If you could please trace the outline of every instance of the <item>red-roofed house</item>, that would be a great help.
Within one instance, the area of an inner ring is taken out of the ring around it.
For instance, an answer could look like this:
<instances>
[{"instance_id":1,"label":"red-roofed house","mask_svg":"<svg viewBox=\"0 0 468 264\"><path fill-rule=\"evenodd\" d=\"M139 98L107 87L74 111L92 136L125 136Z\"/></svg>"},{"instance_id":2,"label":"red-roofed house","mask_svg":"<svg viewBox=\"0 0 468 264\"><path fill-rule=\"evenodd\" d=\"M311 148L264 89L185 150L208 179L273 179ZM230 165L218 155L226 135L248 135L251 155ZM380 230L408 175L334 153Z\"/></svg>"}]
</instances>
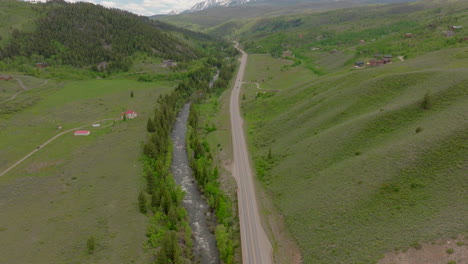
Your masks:
<instances>
[{"instance_id":1,"label":"red-roofed house","mask_svg":"<svg viewBox=\"0 0 468 264\"><path fill-rule=\"evenodd\" d=\"M11 76L7 75L0 75L0 80L8 80L6 81L11 80L13 79Z\"/></svg>"},{"instance_id":2,"label":"red-roofed house","mask_svg":"<svg viewBox=\"0 0 468 264\"><path fill-rule=\"evenodd\" d=\"M76 136L86 136L90 135L90 131L86 130L77 130L79 131L75 131L74 134Z\"/></svg>"},{"instance_id":3,"label":"red-roofed house","mask_svg":"<svg viewBox=\"0 0 468 264\"><path fill-rule=\"evenodd\" d=\"M127 117L125 118L132 119L138 116L138 115L135 111L129 110L123 113L122 114L122 119L124 115L125 116Z\"/></svg>"}]
</instances>

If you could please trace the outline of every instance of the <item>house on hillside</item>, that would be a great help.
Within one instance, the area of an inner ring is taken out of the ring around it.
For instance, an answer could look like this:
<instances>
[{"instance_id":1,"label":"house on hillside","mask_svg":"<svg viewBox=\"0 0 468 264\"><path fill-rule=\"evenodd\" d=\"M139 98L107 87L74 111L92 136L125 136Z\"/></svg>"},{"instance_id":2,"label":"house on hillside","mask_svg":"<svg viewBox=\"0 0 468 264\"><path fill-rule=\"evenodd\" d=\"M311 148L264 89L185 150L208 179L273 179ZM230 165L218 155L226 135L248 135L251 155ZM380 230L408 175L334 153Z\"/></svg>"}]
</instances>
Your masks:
<instances>
[{"instance_id":1,"label":"house on hillside","mask_svg":"<svg viewBox=\"0 0 468 264\"><path fill-rule=\"evenodd\" d=\"M385 64L383 60L371 60L366 64L369 66L374 66L372 67L384 65Z\"/></svg>"},{"instance_id":2,"label":"house on hillside","mask_svg":"<svg viewBox=\"0 0 468 264\"><path fill-rule=\"evenodd\" d=\"M362 61L358 62L355 62L354 66L355 64L355 67L359 68L364 66L366 64Z\"/></svg>"},{"instance_id":3,"label":"house on hillside","mask_svg":"<svg viewBox=\"0 0 468 264\"><path fill-rule=\"evenodd\" d=\"M292 52L288 50L289 51L283 51L282 56L282 57L286 58L287 57L293 57L293 53Z\"/></svg>"},{"instance_id":4,"label":"house on hillside","mask_svg":"<svg viewBox=\"0 0 468 264\"><path fill-rule=\"evenodd\" d=\"M74 134L76 136L86 136L90 135L90 131L88 130L77 130L79 131L75 131Z\"/></svg>"},{"instance_id":5,"label":"house on hillside","mask_svg":"<svg viewBox=\"0 0 468 264\"><path fill-rule=\"evenodd\" d=\"M463 26L454 26L456 25L452 26L449 28L453 31L459 30L463 28Z\"/></svg>"},{"instance_id":6,"label":"house on hillside","mask_svg":"<svg viewBox=\"0 0 468 264\"><path fill-rule=\"evenodd\" d=\"M361 44L365 44L367 42L364 40L359 40L360 45Z\"/></svg>"},{"instance_id":7,"label":"house on hillside","mask_svg":"<svg viewBox=\"0 0 468 264\"><path fill-rule=\"evenodd\" d=\"M388 59L392 59L393 58L392 54L386 54L382 57Z\"/></svg>"},{"instance_id":8,"label":"house on hillside","mask_svg":"<svg viewBox=\"0 0 468 264\"><path fill-rule=\"evenodd\" d=\"M49 66L49 64L45 62L40 62L35 64L37 68L45 68Z\"/></svg>"},{"instance_id":9,"label":"house on hillside","mask_svg":"<svg viewBox=\"0 0 468 264\"><path fill-rule=\"evenodd\" d=\"M108 64L110 64L106 61L101 61L103 62L100 62L97 66L98 71L104 71L108 68Z\"/></svg>"},{"instance_id":10,"label":"house on hillside","mask_svg":"<svg viewBox=\"0 0 468 264\"><path fill-rule=\"evenodd\" d=\"M9 80L13 80L13 77L8 75L0 75L0 80L4 80L8 81Z\"/></svg>"},{"instance_id":11,"label":"house on hillside","mask_svg":"<svg viewBox=\"0 0 468 264\"><path fill-rule=\"evenodd\" d=\"M451 30L447 31L444 32L444 33L446 37L450 37L455 35L455 32Z\"/></svg>"},{"instance_id":12,"label":"house on hillside","mask_svg":"<svg viewBox=\"0 0 468 264\"><path fill-rule=\"evenodd\" d=\"M169 68L177 66L177 63L171 60L163 60L162 65L162 67Z\"/></svg>"},{"instance_id":13,"label":"house on hillside","mask_svg":"<svg viewBox=\"0 0 468 264\"><path fill-rule=\"evenodd\" d=\"M411 33L407 33L403 36L406 38L411 38L415 36Z\"/></svg>"},{"instance_id":14,"label":"house on hillside","mask_svg":"<svg viewBox=\"0 0 468 264\"><path fill-rule=\"evenodd\" d=\"M124 117L124 116L128 119L132 119L138 116L138 115L135 111L129 110L121 114L122 116L122 120Z\"/></svg>"},{"instance_id":15,"label":"house on hillside","mask_svg":"<svg viewBox=\"0 0 468 264\"><path fill-rule=\"evenodd\" d=\"M336 49L332 49L330 52L331 54L332 52L332 54L337 52L337 50Z\"/></svg>"}]
</instances>

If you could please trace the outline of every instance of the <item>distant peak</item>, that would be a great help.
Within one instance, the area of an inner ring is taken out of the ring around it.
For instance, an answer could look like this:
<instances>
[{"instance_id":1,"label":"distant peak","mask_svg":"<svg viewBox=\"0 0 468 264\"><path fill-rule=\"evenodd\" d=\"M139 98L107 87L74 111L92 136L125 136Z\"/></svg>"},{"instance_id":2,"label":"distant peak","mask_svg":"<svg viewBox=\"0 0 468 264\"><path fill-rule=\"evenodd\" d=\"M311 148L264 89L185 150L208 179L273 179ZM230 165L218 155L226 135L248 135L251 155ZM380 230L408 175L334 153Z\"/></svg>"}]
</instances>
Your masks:
<instances>
[{"instance_id":1,"label":"distant peak","mask_svg":"<svg viewBox=\"0 0 468 264\"><path fill-rule=\"evenodd\" d=\"M176 15L180 13L181 12L177 10L173 10L166 15Z\"/></svg>"},{"instance_id":2,"label":"distant peak","mask_svg":"<svg viewBox=\"0 0 468 264\"><path fill-rule=\"evenodd\" d=\"M223 6L236 6L244 4L250 2L257 1L255 0L206 0L195 4L190 10L184 11L187 12L194 12L203 10L214 7Z\"/></svg>"}]
</instances>

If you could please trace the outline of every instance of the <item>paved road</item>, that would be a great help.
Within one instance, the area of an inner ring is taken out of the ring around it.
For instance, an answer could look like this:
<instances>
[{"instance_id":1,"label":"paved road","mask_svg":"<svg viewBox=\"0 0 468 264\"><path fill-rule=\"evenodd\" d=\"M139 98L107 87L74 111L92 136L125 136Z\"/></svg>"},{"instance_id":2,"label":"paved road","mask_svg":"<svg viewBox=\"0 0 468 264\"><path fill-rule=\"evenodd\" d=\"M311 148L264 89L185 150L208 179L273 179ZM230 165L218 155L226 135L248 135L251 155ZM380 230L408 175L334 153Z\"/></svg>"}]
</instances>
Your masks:
<instances>
[{"instance_id":1,"label":"paved road","mask_svg":"<svg viewBox=\"0 0 468 264\"><path fill-rule=\"evenodd\" d=\"M243 127L243 120L240 114L239 96L248 55L238 47L238 42L235 47L242 53L241 64L232 92L230 100L230 110L233 148L234 152L233 173L238 185L238 201L240 225L242 252L242 259L244 264L273 264L271 244L266 235L262 227L256 199L254 184Z\"/></svg>"},{"instance_id":2,"label":"paved road","mask_svg":"<svg viewBox=\"0 0 468 264\"><path fill-rule=\"evenodd\" d=\"M4 175L27 159L35 153L56 139L63 135L72 131L73 131L84 128L93 124L105 121L114 120L120 120L120 118L115 118L117 119L111 118L113 119L104 119L96 121L93 122L82 126L70 129L62 132L56 135L45 142L31 152L15 163L0 173L0 177ZM104 128L109 126L113 124L109 124L109 125L99 128Z\"/></svg>"}]
</instances>

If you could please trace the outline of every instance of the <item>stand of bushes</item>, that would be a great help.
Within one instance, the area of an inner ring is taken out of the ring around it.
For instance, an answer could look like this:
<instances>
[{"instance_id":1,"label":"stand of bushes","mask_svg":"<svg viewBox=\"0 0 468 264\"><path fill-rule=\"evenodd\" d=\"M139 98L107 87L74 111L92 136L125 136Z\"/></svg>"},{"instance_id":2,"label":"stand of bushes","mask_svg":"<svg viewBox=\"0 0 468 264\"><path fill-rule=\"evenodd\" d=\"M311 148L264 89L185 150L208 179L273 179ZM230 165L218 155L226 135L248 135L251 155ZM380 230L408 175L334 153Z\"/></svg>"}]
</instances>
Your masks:
<instances>
[{"instance_id":1,"label":"stand of bushes","mask_svg":"<svg viewBox=\"0 0 468 264\"><path fill-rule=\"evenodd\" d=\"M235 68L226 66L223 61L226 56L225 52L219 53L212 51L211 57L196 62L172 93L159 97L153 118L149 118L147 123L148 139L143 149L144 176L146 180L146 189L140 193L138 200L140 212L150 215L150 225L147 231L148 247L156 249L155 258L155 263L159 264L178 263L188 263L193 259L192 242L192 235L187 216L187 212L182 205L182 201L184 194L181 189L175 182L170 170L172 159L172 144L170 136L176 117L177 113L186 102L194 93L203 94L209 89L209 85L216 68L220 68L220 79L231 78L232 74L225 74L226 71ZM232 203L224 201L215 203L210 201L211 206L222 204L226 209L219 210L218 217L227 226L232 220ZM217 234L221 232L223 228L218 228ZM223 252L224 248L219 250Z\"/></svg>"},{"instance_id":2,"label":"stand of bushes","mask_svg":"<svg viewBox=\"0 0 468 264\"><path fill-rule=\"evenodd\" d=\"M210 207L214 212L216 216L218 224L215 231L216 240L221 259L225 264L235 263L235 249L239 244L236 238L234 227L235 225L235 213L233 203L221 188L218 179L219 174L218 169L213 163L212 154L208 143L203 133L207 132L200 123L199 115L196 109L198 107L194 102L191 106L188 122L187 139L187 149L191 167L201 192L204 193ZM224 64L220 71L219 79L205 95L209 93L214 93L218 94L226 88L232 77L235 68L235 64Z\"/></svg>"},{"instance_id":3,"label":"stand of bushes","mask_svg":"<svg viewBox=\"0 0 468 264\"><path fill-rule=\"evenodd\" d=\"M147 232L149 246L156 249L155 263L159 264L176 263L188 263L193 257L191 231L185 209L182 205L183 193L180 187L175 182L170 170L172 159L172 146L170 135L177 113L193 92L201 88L208 82L214 68L205 62L201 62L201 66L190 72L185 80L181 81L175 91L158 99L153 118L149 119L147 125L148 139L143 149L144 176L146 180L146 190L141 192L138 199L140 212L150 214L150 225Z\"/></svg>"}]
</instances>

